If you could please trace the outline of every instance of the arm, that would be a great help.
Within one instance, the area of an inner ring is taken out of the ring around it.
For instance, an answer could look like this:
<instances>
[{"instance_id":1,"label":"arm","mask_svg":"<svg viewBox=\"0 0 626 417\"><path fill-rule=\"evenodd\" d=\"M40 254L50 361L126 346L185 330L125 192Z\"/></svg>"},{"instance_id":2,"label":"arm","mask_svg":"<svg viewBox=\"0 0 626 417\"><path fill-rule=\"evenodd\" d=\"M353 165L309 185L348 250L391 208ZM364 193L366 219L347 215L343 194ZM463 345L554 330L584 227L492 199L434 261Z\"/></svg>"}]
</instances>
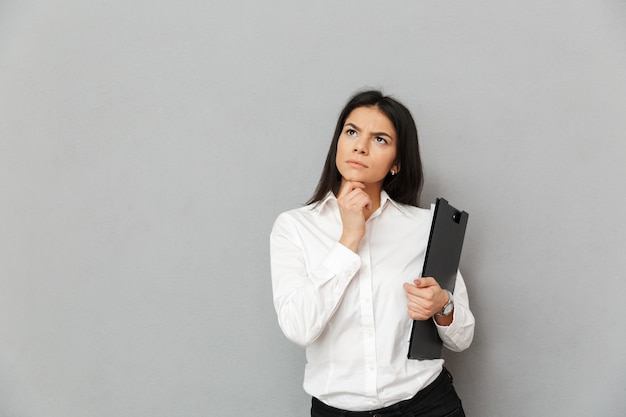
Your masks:
<instances>
[{"instance_id":1,"label":"arm","mask_svg":"<svg viewBox=\"0 0 626 417\"><path fill-rule=\"evenodd\" d=\"M404 285L408 301L408 315L414 320L426 320L432 317L436 324L439 335L447 348L454 351L461 351L469 347L473 338L475 322L474 318L470 310L466 286L460 272L457 272L454 295L454 309L448 316L439 317L434 314L440 312L449 299L447 292L442 289L434 278L422 278L415 280L414 285L406 283Z\"/></svg>"},{"instance_id":2,"label":"arm","mask_svg":"<svg viewBox=\"0 0 626 417\"><path fill-rule=\"evenodd\" d=\"M454 315L452 322L447 326L440 326L436 320L439 335L447 348L453 351L459 352L468 348L473 340L475 325L475 319L470 309L467 289L461 273L457 270L457 275L454 292L454 309L452 314Z\"/></svg>"},{"instance_id":3,"label":"arm","mask_svg":"<svg viewBox=\"0 0 626 417\"><path fill-rule=\"evenodd\" d=\"M271 268L274 303L280 327L288 339L300 345L305 346L315 341L321 333L341 302L345 290L360 267L360 259L358 255L341 244L335 244L318 265L310 265L295 223L288 215L282 214L277 220L270 236Z\"/></svg>"},{"instance_id":4,"label":"arm","mask_svg":"<svg viewBox=\"0 0 626 417\"><path fill-rule=\"evenodd\" d=\"M368 194L363 191L364 185L356 182L344 182L337 198L342 224L342 233L338 242L331 247L325 257L321 258L316 254L315 258L322 261L312 266L306 250L314 250L306 245L299 234L295 222L285 214L279 216L274 226L270 240L272 277L274 296L274 302L281 328L289 339L300 345L308 345L317 339L336 310L348 285L361 266L360 258L357 253L359 244L365 232L365 210L372 209L372 202Z\"/></svg>"}]
</instances>

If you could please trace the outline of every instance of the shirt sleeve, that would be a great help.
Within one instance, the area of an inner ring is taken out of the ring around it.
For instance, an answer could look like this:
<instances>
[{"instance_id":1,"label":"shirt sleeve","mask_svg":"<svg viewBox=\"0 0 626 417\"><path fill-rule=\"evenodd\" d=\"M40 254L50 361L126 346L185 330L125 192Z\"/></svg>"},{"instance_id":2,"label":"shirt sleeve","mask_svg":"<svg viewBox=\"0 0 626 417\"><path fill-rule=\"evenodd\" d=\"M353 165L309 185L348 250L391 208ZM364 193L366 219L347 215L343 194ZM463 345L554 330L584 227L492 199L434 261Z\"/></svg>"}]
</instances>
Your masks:
<instances>
[{"instance_id":1,"label":"shirt sleeve","mask_svg":"<svg viewBox=\"0 0 626 417\"><path fill-rule=\"evenodd\" d=\"M454 292L454 314L452 323L448 326L441 326L436 324L439 335L442 340L445 347L453 351L458 352L462 351L468 348L473 340L475 324L475 319L469 307L469 300L466 286L460 271L457 274Z\"/></svg>"},{"instance_id":2,"label":"shirt sleeve","mask_svg":"<svg viewBox=\"0 0 626 417\"><path fill-rule=\"evenodd\" d=\"M270 238L271 272L274 304L281 329L288 339L300 345L305 346L315 341L322 332L339 305L350 282L360 268L361 263L359 255L337 242L322 258L322 262L317 265L309 265L305 244L299 236L295 220L283 212L276 220Z\"/></svg>"}]
</instances>

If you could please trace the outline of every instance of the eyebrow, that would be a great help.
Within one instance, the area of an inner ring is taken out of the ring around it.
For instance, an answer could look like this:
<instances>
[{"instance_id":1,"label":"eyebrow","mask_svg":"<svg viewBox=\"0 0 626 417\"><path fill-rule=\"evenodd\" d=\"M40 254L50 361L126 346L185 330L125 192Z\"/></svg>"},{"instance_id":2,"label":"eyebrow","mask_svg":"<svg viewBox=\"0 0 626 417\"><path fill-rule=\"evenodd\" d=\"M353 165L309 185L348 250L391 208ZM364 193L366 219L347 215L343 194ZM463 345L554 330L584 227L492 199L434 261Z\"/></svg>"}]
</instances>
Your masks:
<instances>
[{"instance_id":1,"label":"eyebrow","mask_svg":"<svg viewBox=\"0 0 626 417\"><path fill-rule=\"evenodd\" d=\"M393 140L393 137L389 134L385 132L372 132L372 135L377 136L385 136L392 140ZM357 126L354 124L350 122L349 122L345 124L344 127L349 126L353 128L358 131L362 130Z\"/></svg>"}]
</instances>

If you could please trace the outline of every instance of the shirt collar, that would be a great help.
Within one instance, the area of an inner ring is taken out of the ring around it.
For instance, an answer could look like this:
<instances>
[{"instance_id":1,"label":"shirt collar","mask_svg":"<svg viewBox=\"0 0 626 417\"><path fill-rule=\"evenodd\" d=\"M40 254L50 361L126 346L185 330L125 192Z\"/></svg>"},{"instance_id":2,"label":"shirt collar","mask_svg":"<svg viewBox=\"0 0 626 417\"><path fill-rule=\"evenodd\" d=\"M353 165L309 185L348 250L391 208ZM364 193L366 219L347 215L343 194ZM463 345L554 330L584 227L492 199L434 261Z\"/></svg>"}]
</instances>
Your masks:
<instances>
[{"instance_id":1,"label":"shirt collar","mask_svg":"<svg viewBox=\"0 0 626 417\"><path fill-rule=\"evenodd\" d=\"M316 211L321 212L326 206L331 205L337 206L336 197L332 191L329 191L324 198L314 205L312 209ZM392 205L403 214L407 214L406 207L390 198L388 194L385 190L381 190L381 194L380 207L384 208L387 203Z\"/></svg>"},{"instance_id":2,"label":"shirt collar","mask_svg":"<svg viewBox=\"0 0 626 417\"><path fill-rule=\"evenodd\" d=\"M333 192L329 191L323 199L316 203L313 203L311 209L314 211L320 212L328 205L332 202L334 202L335 207L336 205L336 198Z\"/></svg>"},{"instance_id":3,"label":"shirt collar","mask_svg":"<svg viewBox=\"0 0 626 417\"><path fill-rule=\"evenodd\" d=\"M390 198L386 191L382 189L381 194L381 199L380 206L384 208L386 204L390 204L392 205L399 211L403 214L407 214L406 207L402 204L401 204Z\"/></svg>"}]
</instances>

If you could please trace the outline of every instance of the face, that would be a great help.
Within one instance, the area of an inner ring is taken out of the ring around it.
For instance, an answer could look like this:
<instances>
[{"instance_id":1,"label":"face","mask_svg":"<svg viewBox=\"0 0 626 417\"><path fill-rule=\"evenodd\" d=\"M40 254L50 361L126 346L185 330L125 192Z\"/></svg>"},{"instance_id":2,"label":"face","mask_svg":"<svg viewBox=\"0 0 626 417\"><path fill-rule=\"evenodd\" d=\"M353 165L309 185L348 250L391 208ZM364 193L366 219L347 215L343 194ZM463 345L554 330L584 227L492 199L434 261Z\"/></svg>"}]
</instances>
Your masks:
<instances>
[{"instance_id":1,"label":"face","mask_svg":"<svg viewBox=\"0 0 626 417\"><path fill-rule=\"evenodd\" d=\"M342 182L347 181L361 182L368 186L382 187L383 181L392 169L399 172L399 167L396 163L397 149L397 137L395 129L392 123L386 115L376 107L360 107L353 110L347 117L341 134L338 140L337 148L336 165L342 177Z\"/></svg>"}]
</instances>

